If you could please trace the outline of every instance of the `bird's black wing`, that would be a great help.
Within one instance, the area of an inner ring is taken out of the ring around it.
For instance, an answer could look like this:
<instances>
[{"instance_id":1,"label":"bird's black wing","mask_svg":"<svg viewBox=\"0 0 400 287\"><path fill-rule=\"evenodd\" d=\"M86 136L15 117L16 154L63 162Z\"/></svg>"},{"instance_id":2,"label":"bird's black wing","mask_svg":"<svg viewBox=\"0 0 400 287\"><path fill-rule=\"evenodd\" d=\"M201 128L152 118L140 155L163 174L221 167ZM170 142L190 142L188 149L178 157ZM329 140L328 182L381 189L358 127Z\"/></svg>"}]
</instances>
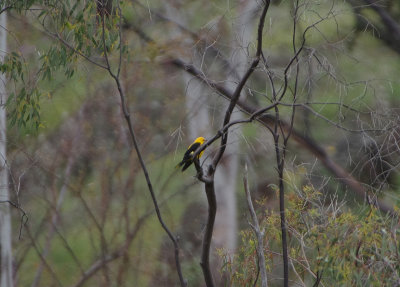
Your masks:
<instances>
[{"instance_id":1,"label":"bird's black wing","mask_svg":"<svg viewBox=\"0 0 400 287\"><path fill-rule=\"evenodd\" d=\"M183 166L182 171L182 172L188 168L193 162L192 156L192 152L193 154L201 144L199 143L193 143L193 144L189 146L189 147L185 153L182 160L179 164L178 166Z\"/></svg>"},{"instance_id":2,"label":"bird's black wing","mask_svg":"<svg viewBox=\"0 0 400 287\"><path fill-rule=\"evenodd\" d=\"M200 145L201 144L196 142L189 146L189 147L185 153L182 161L184 161L191 160L192 158L192 153L194 153Z\"/></svg>"}]
</instances>

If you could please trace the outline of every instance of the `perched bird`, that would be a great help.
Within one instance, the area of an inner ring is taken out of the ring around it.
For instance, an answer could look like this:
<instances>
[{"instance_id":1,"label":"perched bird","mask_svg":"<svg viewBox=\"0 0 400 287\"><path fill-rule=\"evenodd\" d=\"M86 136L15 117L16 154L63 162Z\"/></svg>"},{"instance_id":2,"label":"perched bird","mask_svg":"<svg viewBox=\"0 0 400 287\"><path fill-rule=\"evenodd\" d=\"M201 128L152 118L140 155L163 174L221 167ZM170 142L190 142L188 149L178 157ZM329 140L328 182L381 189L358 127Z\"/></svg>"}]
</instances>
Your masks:
<instances>
[{"instance_id":1,"label":"perched bird","mask_svg":"<svg viewBox=\"0 0 400 287\"><path fill-rule=\"evenodd\" d=\"M192 157L194 153L200 145L201 145L207 140L203 137L199 137L195 139L195 140L188 148L184 155L182 161L175 167L178 168L182 167L182 172L186 170L193 162L193 158ZM204 151L202 151L198 156L199 159L202 155Z\"/></svg>"}]
</instances>

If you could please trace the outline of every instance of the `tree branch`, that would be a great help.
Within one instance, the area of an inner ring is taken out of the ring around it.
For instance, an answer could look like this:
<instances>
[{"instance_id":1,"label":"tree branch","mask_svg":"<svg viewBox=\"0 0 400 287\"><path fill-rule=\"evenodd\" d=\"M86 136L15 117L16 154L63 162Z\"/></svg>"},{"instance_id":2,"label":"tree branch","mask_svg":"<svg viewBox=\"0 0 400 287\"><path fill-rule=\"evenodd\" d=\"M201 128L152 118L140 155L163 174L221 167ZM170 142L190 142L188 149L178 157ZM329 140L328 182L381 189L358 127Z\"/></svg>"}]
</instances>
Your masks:
<instances>
[{"instance_id":1,"label":"tree branch","mask_svg":"<svg viewBox=\"0 0 400 287\"><path fill-rule=\"evenodd\" d=\"M377 4L379 2L374 2L370 0L363 0L367 5L360 5L359 1L351 0L346 0L349 2L353 9L358 22L355 28L360 31L366 31L370 32L371 36L381 39L384 42L393 50L400 55L400 26L387 10ZM377 13L381 20L383 26L378 27L370 20L373 18L367 18L367 16L362 15L361 11L366 8L371 8Z\"/></svg>"},{"instance_id":2,"label":"tree branch","mask_svg":"<svg viewBox=\"0 0 400 287\"><path fill-rule=\"evenodd\" d=\"M265 261L264 250L263 239L264 241L264 231L261 231L260 228L257 216L252 203L252 200L248 184L247 173L247 165L245 165L245 172L243 178L244 189L245 191L247 203L251 217L252 217L253 224L251 225L255 234L257 238L257 247L256 247L259 267L261 276L261 287L268 287L268 282L267 278Z\"/></svg>"},{"instance_id":3,"label":"tree branch","mask_svg":"<svg viewBox=\"0 0 400 287\"><path fill-rule=\"evenodd\" d=\"M328 155L324 149L315 142L312 138L305 136L300 132L293 128L291 138L307 150L316 156L331 173L335 175L335 179L341 182L350 188L361 200L365 199L368 193L364 186L332 159ZM222 85L209 79L193 65L189 64L178 58L174 58L168 63L171 63L178 68L183 70L197 78L217 92L217 94L229 100L232 97L233 93ZM256 118L258 122L268 128L273 127L276 120L276 118L269 114L262 114ZM259 109L239 99L236 106L243 112L250 115L259 110ZM373 204L383 212L396 215L397 213L391 206L379 199L376 199ZM280 120L280 123L284 131L289 131L290 125L284 121Z\"/></svg>"},{"instance_id":4,"label":"tree branch","mask_svg":"<svg viewBox=\"0 0 400 287\"><path fill-rule=\"evenodd\" d=\"M209 255L211 246L212 236L217 208L214 181L215 172L218 164L224 153L226 148L228 136L228 131L230 120L233 110L237 104L242 90L247 81L259 63L260 59L262 44L262 36L265 18L266 14L268 10L270 1L267 0L261 15L258 27L257 51L256 52L255 58L245 74L240 81L232 96L228 107L225 113L223 124L222 133L217 134L217 136L221 135L221 141L218 152L214 157L212 163L208 166L207 175L207 181L205 181L205 190L208 202L208 215L205 233L203 239L201 263L204 278L207 286L210 287L215 286L211 270L210 269ZM228 126L225 131L225 126Z\"/></svg>"},{"instance_id":5,"label":"tree branch","mask_svg":"<svg viewBox=\"0 0 400 287\"><path fill-rule=\"evenodd\" d=\"M110 75L114 80L117 86L121 102L121 108L125 119L127 123L131 139L142 169L145 176L146 181L153 203L154 207L156 211L157 217L162 227L168 235L172 242L174 246L175 262L181 286L186 286L187 284L183 277L179 257L179 248L178 241L166 225L162 217L155 194L153 188L147 168L142 156L136 137L128 108L126 102L126 98L119 77L120 65L119 61L118 73L116 75L111 69L108 57L104 34L105 30L104 23L105 21L103 13L101 20L102 21L103 37L102 36L103 43L103 50L107 66L106 68ZM122 24L119 27L119 35L121 38L122 34L121 30L122 28ZM122 53L122 47L120 47L120 53ZM120 14L119 17L123 17ZM121 60L121 54L119 58Z\"/></svg>"},{"instance_id":6,"label":"tree branch","mask_svg":"<svg viewBox=\"0 0 400 287\"><path fill-rule=\"evenodd\" d=\"M262 36L266 14L268 10L270 2L269 0L266 0L264 8L261 15L258 27L257 45L257 49L255 57L253 60L251 65L246 72L239 83L234 92L230 100L230 102L225 114L223 125L224 126L228 124L230 120L232 112L236 105L239 99L242 90L247 81L258 65L262 51ZM218 163L222 157L225 151L228 137L228 133L227 132L223 134L219 150L215 157L214 157L212 165L212 169L215 169Z\"/></svg>"},{"instance_id":7,"label":"tree branch","mask_svg":"<svg viewBox=\"0 0 400 287\"><path fill-rule=\"evenodd\" d=\"M201 265L205 281L207 287L215 286L211 270L210 269L210 260L209 258L212 239L212 235L214 227L215 219L217 208L217 204L214 186L214 181L210 182L205 182L205 190L207 198L208 204L208 214L205 232L204 235L202 245Z\"/></svg>"}]
</instances>

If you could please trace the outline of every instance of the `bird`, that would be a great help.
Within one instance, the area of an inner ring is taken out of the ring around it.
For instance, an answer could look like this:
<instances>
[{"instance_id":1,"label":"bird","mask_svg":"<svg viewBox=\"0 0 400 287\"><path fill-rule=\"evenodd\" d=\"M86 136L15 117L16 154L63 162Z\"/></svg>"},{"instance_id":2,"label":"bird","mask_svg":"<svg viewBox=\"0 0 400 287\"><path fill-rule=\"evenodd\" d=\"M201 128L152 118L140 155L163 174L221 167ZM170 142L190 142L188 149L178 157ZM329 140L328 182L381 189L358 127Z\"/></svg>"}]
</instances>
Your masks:
<instances>
[{"instance_id":1,"label":"bird","mask_svg":"<svg viewBox=\"0 0 400 287\"><path fill-rule=\"evenodd\" d=\"M193 155L197 148L203 144L206 140L204 137L199 137L195 139L195 140L188 148L184 155L182 161L175 167L178 168L182 167L182 172L186 170L193 162ZM197 156L198 160L202 155L204 151L203 151Z\"/></svg>"}]
</instances>

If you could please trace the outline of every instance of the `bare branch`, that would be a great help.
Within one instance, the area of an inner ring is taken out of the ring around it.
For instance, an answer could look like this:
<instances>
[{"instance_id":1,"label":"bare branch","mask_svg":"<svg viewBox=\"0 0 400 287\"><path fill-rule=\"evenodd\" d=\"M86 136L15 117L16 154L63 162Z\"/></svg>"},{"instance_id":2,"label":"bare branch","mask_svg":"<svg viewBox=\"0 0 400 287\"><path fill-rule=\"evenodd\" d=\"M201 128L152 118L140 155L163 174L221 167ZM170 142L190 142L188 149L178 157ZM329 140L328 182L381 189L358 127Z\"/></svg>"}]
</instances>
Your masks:
<instances>
[{"instance_id":1,"label":"bare branch","mask_svg":"<svg viewBox=\"0 0 400 287\"><path fill-rule=\"evenodd\" d=\"M357 195L359 199L364 200L368 192L360 182L358 181L330 157L322 147L312 139L293 129L291 138L317 157L328 170L335 175L335 179L346 185ZM215 90L217 94L229 100L232 96L232 92L227 89L223 86L205 77L203 73L199 71L196 67L187 63L180 59L174 58L169 62L177 67L191 74L202 81L211 88ZM256 120L267 128L273 127L276 120L274 116L267 114L259 115ZM250 115L254 113L259 109L252 106L239 99L236 106L243 112ZM387 204L378 198L374 204L382 211L386 213L397 214L393 207ZM290 126L290 125L282 120L279 120L284 131L288 131Z\"/></svg>"},{"instance_id":2,"label":"bare branch","mask_svg":"<svg viewBox=\"0 0 400 287\"><path fill-rule=\"evenodd\" d=\"M307 104L300 103L296 104L297 103L291 103L289 104L280 102L279 104L285 106L290 106L292 107L299 106L309 111L317 117L318 117L335 127L342 130L353 133L377 132L381 132L388 129L393 128L389 126L383 130L379 129L351 129L329 119L316 111L311 107Z\"/></svg>"},{"instance_id":3,"label":"bare branch","mask_svg":"<svg viewBox=\"0 0 400 287\"><path fill-rule=\"evenodd\" d=\"M22 230L25 225L26 227L27 221L28 223L29 218L25 211L24 210L19 204L14 202L10 200L1 200L0 203L7 203L9 204L20 211L22 215L21 215L19 233L19 237L17 238L21 239L22 235Z\"/></svg>"},{"instance_id":4,"label":"bare branch","mask_svg":"<svg viewBox=\"0 0 400 287\"><path fill-rule=\"evenodd\" d=\"M214 142L219 138L223 136L224 134L228 132L229 128L230 128L235 125L240 124L246 123L250 123L257 119L259 116L278 105L280 103L275 103L270 105L264 108L259 109L252 113L248 119L243 119L239 120L231 121L221 129L211 138L210 138L196 150L193 156L194 159L203 151ZM198 178L202 181L207 180L203 177L202 179Z\"/></svg>"},{"instance_id":5,"label":"bare branch","mask_svg":"<svg viewBox=\"0 0 400 287\"><path fill-rule=\"evenodd\" d=\"M83 273L82 277L78 281L78 282L71 286L76 287L81 286L107 264L121 257L128 251L129 247L139 231L145 221L145 220L154 212L150 211L139 218L135 225L135 227L131 230L127 236L127 238L123 244L118 248L112 252L108 254L104 255L100 259L96 261L85 271Z\"/></svg>"},{"instance_id":6,"label":"bare branch","mask_svg":"<svg viewBox=\"0 0 400 287\"><path fill-rule=\"evenodd\" d=\"M107 64L106 68L110 75L114 80L116 84L118 89L121 102L121 108L128 126L129 131L132 141L135 150L137 155L142 169L145 176L146 181L156 212L159 221L162 227L168 235L172 242L174 246L175 256L175 262L181 286L186 286L187 284L183 277L180 263L179 254L179 248L178 241L166 225L162 217L155 194L153 188L147 168L142 156L136 137L126 102L126 98L119 77L120 66L119 66L117 75L113 73L110 65L107 53L107 49L105 41L105 24L104 13L101 18L102 24L102 33L103 47L105 59ZM120 38L122 35L122 27L120 24L119 28L119 32ZM120 46L120 53L122 54L121 47ZM120 55L121 60L121 54Z\"/></svg>"},{"instance_id":7,"label":"bare branch","mask_svg":"<svg viewBox=\"0 0 400 287\"><path fill-rule=\"evenodd\" d=\"M260 228L257 216L252 203L252 200L248 184L247 173L247 163L245 166L245 170L243 178L244 189L246 195L247 203L252 220L253 224L252 223L253 230L256 235L257 239L257 251L258 263L260 271L261 279L261 287L268 287L268 282L267 278L265 261L264 250L263 239L264 241L264 231L261 231Z\"/></svg>"},{"instance_id":8,"label":"bare branch","mask_svg":"<svg viewBox=\"0 0 400 287\"><path fill-rule=\"evenodd\" d=\"M56 274L44 257L43 258L42 254L39 249L34 238L31 233L29 226L26 228L28 235L31 240L32 244L33 247L40 259L44 266L48 271L53 278L57 285L61 287L63 286L58 278Z\"/></svg>"},{"instance_id":9,"label":"bare branch","mask_svg":"<svg viewBox=\"0 0 400 287\"><path fill-rule=\"evenodd\" d=\"M227 125L230 121L231 115L239 99L242 90L247 81L258 65L261 56L262 50L262 37L265 19L270 3L270 1L266 0L260 19L258 27L257 48L256 54L250 66L240 81L233 94L230 100L230 102L225 114L225 117L223 122L223 126ZM215 169L218 163L222 157L226 148L227 141L228 137L228 133L225 133L222 137L220 147L218 151L213 160L212 167L213 171Z\"/></svg>"},{"instance_id":10,"label":"bare branch","mask_svg":"<svg viewBox=\"0 0 400 287\"><path fill-rule=\"evenodd\" d=\"M13 8L13 6L6 6L0 10L0 14L1 14L7 11L8 10Z\"/></svg>"}]
</instances>

